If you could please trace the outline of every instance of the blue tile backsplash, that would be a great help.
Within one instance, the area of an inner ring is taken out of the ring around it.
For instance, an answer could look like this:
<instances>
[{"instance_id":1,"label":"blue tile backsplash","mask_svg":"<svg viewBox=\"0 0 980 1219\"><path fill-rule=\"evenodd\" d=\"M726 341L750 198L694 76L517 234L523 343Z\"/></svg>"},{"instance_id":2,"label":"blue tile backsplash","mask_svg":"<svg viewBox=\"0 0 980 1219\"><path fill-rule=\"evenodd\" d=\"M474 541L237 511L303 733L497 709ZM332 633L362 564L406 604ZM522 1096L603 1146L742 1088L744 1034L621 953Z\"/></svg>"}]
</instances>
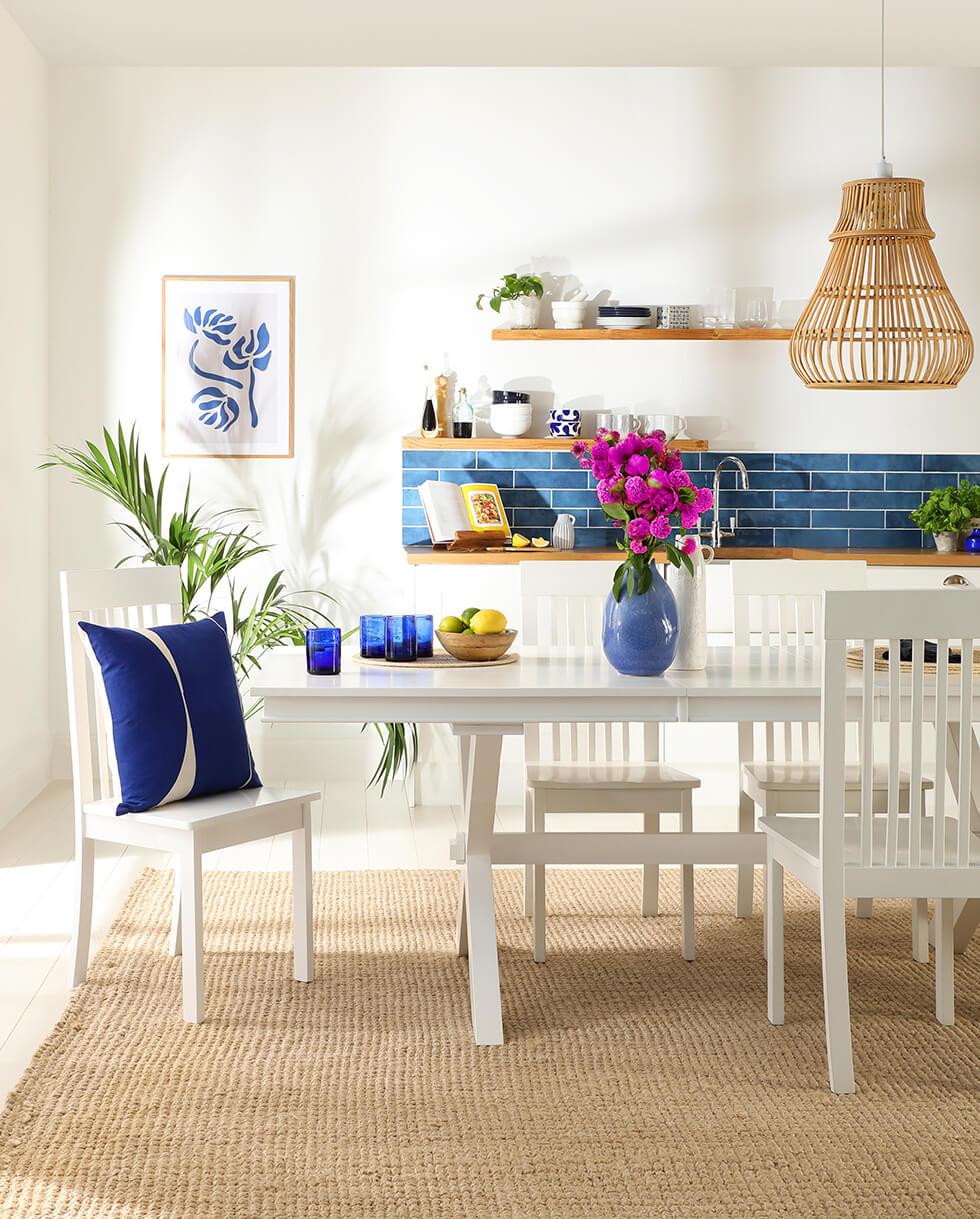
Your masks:
<instances>
[{"instance_id":1,"label":"blue tile backsplash","mask_svg":"<svg viewBox=\"0 0 980 1219\"><path fill-rule=\"evenodd\" d=\"M721 516L727 529L729 517L736 516L736 535L727 545L819 547L931 547L932 543L910 524L907 513L921 502L933 487L980 480L980 454L794 453L738 452L749 470L750 490L736 490L735 472L728 466L722 477ZM416 488L427 479L458 482L494 482L500 491L513 528L548 537L558 512L567 512L575 517L577 547L610 547L619 534L609 526L592 493L592 479L568 453L518 449L442 450L403 451L403 544L412 545L430 541ZM697 485L710 485L715 466L726 451L684 453L684 463Z\"/></svg>"}]
</instances>

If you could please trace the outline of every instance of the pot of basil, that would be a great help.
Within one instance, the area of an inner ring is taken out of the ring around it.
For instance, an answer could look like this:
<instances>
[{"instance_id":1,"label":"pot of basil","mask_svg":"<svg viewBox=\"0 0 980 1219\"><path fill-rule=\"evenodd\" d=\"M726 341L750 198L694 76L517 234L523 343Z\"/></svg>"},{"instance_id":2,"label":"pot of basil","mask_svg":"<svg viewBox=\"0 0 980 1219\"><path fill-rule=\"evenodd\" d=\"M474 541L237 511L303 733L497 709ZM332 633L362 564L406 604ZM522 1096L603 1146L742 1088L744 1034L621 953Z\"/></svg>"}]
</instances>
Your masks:
<instances>
[{"instance_id":1,"label":"pot of basil","mask_svg":"<svg viewBox=\"0 0 980 1219\"><path fill-rule=\"evenodd\" d=\"M935 488L921 505L910 513L910 519L918 528L933 535L937 551L944 553L956 551L961 532L968 528L973 528L976 520L980 515L980 486L968 483Z\"/></svg>"}]
</instances>

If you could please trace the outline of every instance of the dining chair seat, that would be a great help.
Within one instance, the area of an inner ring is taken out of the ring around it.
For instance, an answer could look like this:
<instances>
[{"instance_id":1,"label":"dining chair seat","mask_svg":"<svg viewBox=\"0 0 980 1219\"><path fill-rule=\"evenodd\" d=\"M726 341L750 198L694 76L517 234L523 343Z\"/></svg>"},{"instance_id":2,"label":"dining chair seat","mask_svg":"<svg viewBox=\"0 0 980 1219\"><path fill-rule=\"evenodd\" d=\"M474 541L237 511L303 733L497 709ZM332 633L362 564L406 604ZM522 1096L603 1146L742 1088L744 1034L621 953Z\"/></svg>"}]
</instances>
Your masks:
<instances>
[{"instance_id":1,"label":"dining chair seat","mask_svg":"<svg viewBox=\"0 0 980 1219\"><path fill-rule=\"evenodd\" d=\"M818 792L820 784L820 766L818 762L753 762L745 762L742 767L743 782L752 784L763 792L791 790ZM860 768L858 764L851 764L845 767L845 790L859 791L861 786ZM886 764L877 764L873 769L872 785L876 790L887 791L888 781L888 768ZM903 770L898 777L899 789L907 794L910 784L910 774ZM932 779L922 778L921 783L922 790L931 790L934 786Z\"/></svg>"},{"instance_id":2,"label":"dining chair seat","mask_svg":"<svg viewBox=\"0 0 980 1219\"><path fill-rule=\"evenodd\" d=\"M563 763L531 763L526 768L527 785L533 789L555 789L572 786L578 789L628 791L690 790L700 787L700 779L663 763L644 763L608 762L600 765L584 762Z\"/></svg>"},{"instance_id":3,"label":"dining chair seat","mask_svg":"<svg viewBox=\"0 0 980 1219\"><path fill-rule=\"evenodd\" d=\"M143 812L126 815L137 819L141 825L170 830L182 830L193 828L199 831L219 826L229 818L240 818L248 815L277 811L287 806L319 800L321 796L320 790L272 788L261 787L180 801ZM84 803L83 809L85 816L116 819L117 799L110 798Z\"/></svg>"},{"instance_id":4,"label":"dining chair seat","mask_svg":"<svg viewBox=\"0 0 980 1219\"><path fill-rule=\"evenodd\" d=\"M781 814L762 817L759 822L760 829L783 842L815 869L820 866L820 819L812 816L794 816ZM861 867L861 818L855 814L843 818L845 888L847 893L847 870ZM911 817L900 816L897 823L896 852L891 868L910 869ZM887 820L878 816L872 823L871 867L886 868ZM936 821L931 817L924 817L920 824L920 859L932 860ZM947 859L956 859L957 839L957 820L950 818L944 819ZM980 835L972 832L969 836L968 866L980 865ZM919 896L919 882L910 878L909 896ZM889 872L889 884L893 883L893 874Z\"/></svg>"}]
</instances>

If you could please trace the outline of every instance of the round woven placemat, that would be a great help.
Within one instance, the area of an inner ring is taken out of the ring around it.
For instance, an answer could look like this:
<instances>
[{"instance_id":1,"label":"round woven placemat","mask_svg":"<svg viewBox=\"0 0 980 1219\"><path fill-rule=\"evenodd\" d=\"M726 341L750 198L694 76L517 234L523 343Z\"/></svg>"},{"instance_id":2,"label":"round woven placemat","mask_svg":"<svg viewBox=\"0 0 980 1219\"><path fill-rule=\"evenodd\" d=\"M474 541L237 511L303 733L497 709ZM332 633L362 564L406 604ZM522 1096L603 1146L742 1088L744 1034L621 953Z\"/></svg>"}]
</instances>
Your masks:
<instances>
[{"instance_id":1,"label":"round woven placemat","mask_svg":"<svg viewBox=\"0 0 980 1219\"><path fill-rule=\"evenodd\" d=\"M848 667L862 669L864 652L862 646L848 649L846 658ZM876 672L888 673L890 661L884 658L884 653L890 649L883 646L876 646L874 668ZM960 662L960 652L956 649L950 649L951 655L949 664L951 668L958 670ZM973 673L980 674L980 649L974 649ZM935 674L938 666L933 662L924 662L923 672L927 674ZM900 661L900 672L911 674L913 667L911 661Z\"/></svg>"},{"instance_id":2,"label":"round woven placemat","mask_svg":"<svg viewBox=\"0 0 980 1219\"><path fill-rule=\"evenodd\" d=\"M470 661L458 659L446 653L435 653L432 657L420 658L413 662L392 662L379 658L354 657L356 662L365 666L397 669L414 668L445 669L449 668L470 667L482 668L506 665L516 662L519 658L519 653L509 652L496 660Z\"/></svg>"}]
</instances>

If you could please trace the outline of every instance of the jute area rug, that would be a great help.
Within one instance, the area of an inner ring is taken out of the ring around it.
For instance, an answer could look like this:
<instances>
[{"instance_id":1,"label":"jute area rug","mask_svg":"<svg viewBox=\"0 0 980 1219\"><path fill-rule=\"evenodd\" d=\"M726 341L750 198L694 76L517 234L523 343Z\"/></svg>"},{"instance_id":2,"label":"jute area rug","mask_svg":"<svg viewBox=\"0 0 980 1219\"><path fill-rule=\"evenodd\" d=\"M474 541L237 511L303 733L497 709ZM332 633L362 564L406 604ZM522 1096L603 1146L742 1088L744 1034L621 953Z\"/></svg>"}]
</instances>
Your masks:
<instances>
[{"instance_id":1,"label":"jute area rug","mask_svg":"<svg viewBox=\"0 0 980 1219\"><path fill-rule=\"evenodd\" d=\"M760 919L735 921L732 873L697 872L697 962L680 959L676 872L665 872L662 917L638 917L639 877L631 871L554 871L550 885L550 956L545 966L533 964L516 869L496 875L506 1046L478 1049L471 1041L465 964L451 950L456 877L450 872L321 873L316 876L317 978L310 986L291 981L289 881L287 874L205 873L207 1022L192 1028L179 1018L179 964L165 953L171 880L150 870L137 882L89 975L0 1118L0 1215L40 1219L291 1219L672 1217L832 1216L948 1219L980 1213L980 948L957 960L958 1024L944 1029L933 1021L932 968L911 961L908 911L896 903L877 903L873 920L848 920L858 1095L834 1098L826 1086L816 906L800 889L788 890L786 1026L767 1024Z\"/></svg>"}]
</instances>

